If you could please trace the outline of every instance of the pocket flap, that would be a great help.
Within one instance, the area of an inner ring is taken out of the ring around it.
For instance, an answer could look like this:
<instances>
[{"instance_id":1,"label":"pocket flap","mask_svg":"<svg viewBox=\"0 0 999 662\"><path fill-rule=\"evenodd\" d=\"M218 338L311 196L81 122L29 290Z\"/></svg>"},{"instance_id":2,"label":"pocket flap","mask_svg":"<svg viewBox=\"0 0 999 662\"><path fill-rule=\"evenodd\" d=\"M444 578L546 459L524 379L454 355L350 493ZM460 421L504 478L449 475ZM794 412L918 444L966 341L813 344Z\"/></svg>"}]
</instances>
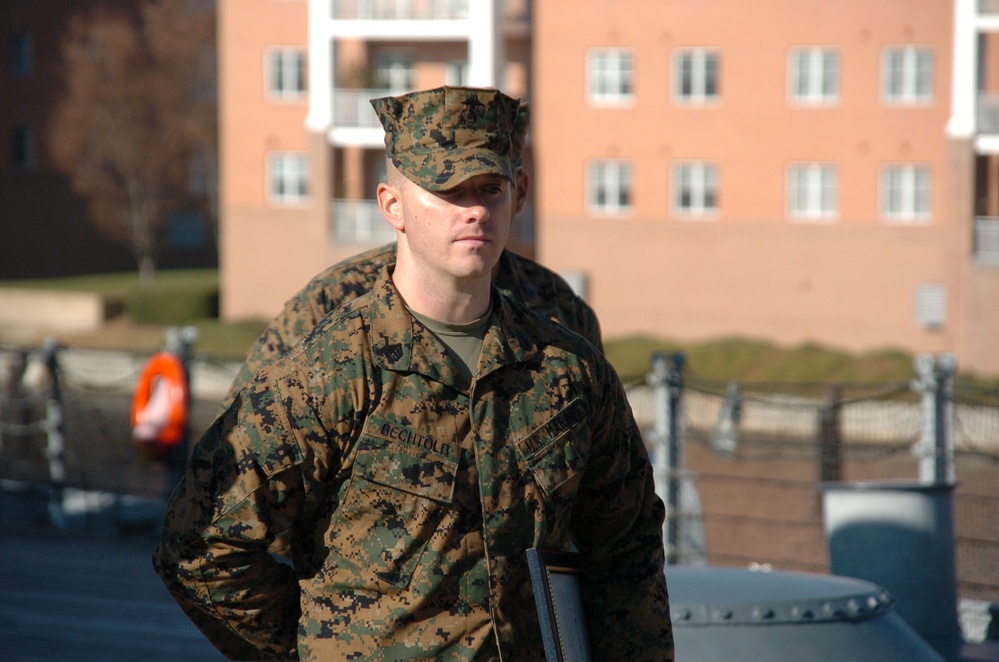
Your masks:
<instances>
[{"instance_id":1,"label":"pocket flap","mask_svg":"<svg viewBox=\"0 0 999 662\"><path fill-rule=\"evenodd\" d=\"M369 437L360 439L359 451L355 461L354 474L370 481L419 496L441 502L450 503L453 498L457 463L436 455L414 453L412 450L387 440Z\"/></svg>"}]
</instances>

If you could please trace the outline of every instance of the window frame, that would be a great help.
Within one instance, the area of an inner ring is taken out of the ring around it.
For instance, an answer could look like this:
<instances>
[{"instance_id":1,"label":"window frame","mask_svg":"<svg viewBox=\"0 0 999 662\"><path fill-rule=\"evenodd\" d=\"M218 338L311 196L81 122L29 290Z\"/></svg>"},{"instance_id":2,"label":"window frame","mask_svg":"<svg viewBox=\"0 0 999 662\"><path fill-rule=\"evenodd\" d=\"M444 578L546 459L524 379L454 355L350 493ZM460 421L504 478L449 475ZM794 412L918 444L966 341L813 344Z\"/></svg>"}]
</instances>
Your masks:
<instances>
[{"instance_id":1,"label":"window frame","mask_svg":"<svg viewBox=\"0 0 999 662\"><path fill-rule=\"evenodd\" d=\"M832 222L838 219L839 190L838 183L838 169L835 164L827 162L809 162L797 161L788 164L786 175L787 198L786 202L788 218L794 221L817 223Z\"/></svg>"},{"instance_id":2,"label":"window frame","mask_svg":"<svg viewBox=\"0 0 999 662\"><path fill-rule=\"evenodd\" d=\"M389 94L396 95L410 92L414 89L416 74L413 57L409 53L396 51L385 51L378 54L374 59L374 67L373 71L376 89L387 90Z\"/></svg>"},{"instance_id":3,"label":"window frame","mask_svg":"<svg viewBox=\"0 0 999 662\"><path fill-rule=\"evenodd\" d=\"M595 106L621 106L633 104L635 97L635 49L624 47L596 47L588 50L586 57L586 93L588 102Z\"/></svg>"},{"instance_id":4,"label":"window frame","mask_svg":"<svg viewBox=\"0 0 999 662\"><path fill-rule=\"evenodd\" d=\"M308 153L303 151L279 150L267 152L266 189L268 202L277 206L293 206L302 205L310 201L311 191L311 174Z\"/></svg>"},{"instance_id":5,"label":"window frame","mask_svg":"<svg viewBox=\"0 0 999 662\"><path fill-rule=\"evenodd\" d=\"M605 217L619 217L629 215L633 209L634 183L633 169L631 161L626 159L592 159L586 165L586 208L589 215Z\"/></svg>"},{"instance_id":6,"label":"window frame","mask_svg":"<svg viewBox=\"0 0 999 662\"><path fill-rule=\"evenodd\" d=\"M838 48L827 46L800 46L791 48L788 55L788 95L791 103L800 106L826 106L838 103L840 99L840 80L841 76L840 55Z\"/></svg>"},{"instance_id":7,"label":"window frame","mask_svg":"<svg viewBox=\"0 0 999 662\"><path fill-rule=\"evenodd\" d=\"M675 103L682 105L706 105L718 102L720 98L720 53L718 49L705 47L674 49L672 71L673 75L672 96ZM691 91L687 93L684 89L686 79L684 63L690 62Z\"/></svg>"},{"instance_id":8,"label":"window frame","mask_svg":"<svg viewBox=\"0 0 999 662\"><path fill-rule=\"evenodd\" d=\"M464 60L450 60L445 63L445 84L455 86L465 86L469 84L469 77L470 67L468 59Z\"/></svg>"},{"instance_id":9,"label":"window frame","mask_svg":"<svg viewBox=\"0 0 999 662\"><path fill-rule=\"evenodd\" d=\"M936 73L936 52L931 46L915 45L888 45L883 48L881 60L881 99L886 104L896 106L926 105L935 102L934 90Z\"/></svg>"},{"instance_id":10,"label":"window frame","mask_svg":"<svg viewBox=\"0 0 999 662\"><path fill-rule=\"evenodd\" d=\"M704 160L681 160L673 163L671 167L671 207L673 214L686 219L707 220L717 218L719 210L718 206L719 170L717 162ZM683 206L682 199L688 189L691 201L687 206Z\"/></svg>"},{"instance_id":11,"label":"window frame","mask_svg":"<svg viewBox=\"0 0 999 662\"><path fill-rule=\"evenodd\" d=\"M32 126L24 125L19 125L11 128L9 135L9 161L14 171L19 173L32 172L38 168L38 146L37 133Z\"/></svg>"},{"instance_id":12,"label":"window frame","mask_svg":"<svg viewBox=\"0 0 999 662\"><path fill-rule=\"evenodd\" d=\"M29 31L19 30L10 34L8 45L9 71L12 78L17 79L24 79L30 77L34 70L35 61L33 36Z\"/></svg>"},{"instance_id":13,"label":"window frame","mask_svg":"<svg viewBox=\"0 0 999 662\"><path fill-rule=\"evenodd\" d=\"M885 163L879 169L879 212L881 219L888 223L902 225L917 225L929 223L933 217L933 175L930 165L919 163Z\"/></svg>"},{"instance_id":14,"label":"window frame","mask_svg":"<svg viewBox=\"0 0 999 662\"><path fill-rule=\"evenodd\" d=\"M283 101L297 101L305 99L307 95L307 88L306 51L303 47L291 46L272 46L267 48L265 57L266 67L265 85L268 98Z\"/></svg>"}]
</instances>

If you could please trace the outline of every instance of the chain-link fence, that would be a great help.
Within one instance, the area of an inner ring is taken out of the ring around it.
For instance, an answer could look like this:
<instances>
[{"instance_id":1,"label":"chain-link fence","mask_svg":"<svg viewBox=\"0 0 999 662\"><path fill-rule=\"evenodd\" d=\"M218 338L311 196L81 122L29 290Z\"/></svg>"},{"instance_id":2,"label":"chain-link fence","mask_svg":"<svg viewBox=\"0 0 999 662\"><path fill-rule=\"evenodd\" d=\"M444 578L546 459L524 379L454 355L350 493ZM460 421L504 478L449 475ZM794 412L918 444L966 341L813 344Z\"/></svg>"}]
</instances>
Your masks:
<instances>
[{"instance_id":1,"label":"chain-link fence","mask_svg":"<svg viewBox=\"0 0 999 662\"><path fill-rule=\"evenodd\" d=\"M149 499L162 499L170 487L170 469L165 463L148 459L133 442L131 434L131 402L137 383L149 355L70 348L55 349L55 385L50 380L51 374L36 374L39 352L15 346L0 346L0 478L23 488L48 489L54 485L67 488L67 509L85 509L89 505L73 501L77 498L101 499L93 493L134 496ZM196 356L190 365L191 381L190 429L194 436L207 427L218 412L219 404L239 366ZM62 443L53 447L54 428L61 428Z\"/></svg>"},{"instance_id":2,"label":"chain-link fence","mask_svg":"<svg viewBox=\"0 0 999 662\"><path fill-rule=\"evenodd\" d=\"M862 385L729 384L686 378L677 425L683 443L679 455L689 478L682 517L695 524L684 529L709 563L720 565L770 565L777 569L828 572L829 554L823 523L821 485L833 481L917 480L924 462L925 415L912 383ZM65 348L55 350L62 420L52 421L52 390L42 385L25 386L31 358L27 348L0 346L0 478L6 483L46 490L53 484L54 459L61 462L64 508L86 510L88 506L73 499L101 499L94 494L125 495L162 500L172 481L168 466L145 458L132 441L130 415L131 398L147 355ZM999 603L999 390L954 386L952 397L955 497L956 562L961 596ZM196 437L213 419L238 366L195 356L191 362L191 432ZM628 392L636 417L651 441L656 432L657 400L653 386L635 384ZM62 433L61 448L52 448L53 425Z\"/></svg>"},{"instance_id":3,"label":"chain-link fence","mask_svg":"<svg viewBox=\"0 0 999 662\"><path fill-rule=\"evenodd\" d=\"M922 482L937 450L926 446L931 432L916 376L911 382L876 384L734 384L687 378L673 394L679 402L677 428L682 445L680 477L691 489L675 506L676 518L683 523L677 563L704 561L718 565L761 566L787 570L829 572L830 555L823 513L823 487L846 483ZM959 593L962 598L999 602L999 434L999 389L956 385L946 395L953 451L955 551ZM629 400L654 454L662 446L656 434L657 419L663 417L655 383L629 387Z\"/></svg>"}]
</instances>

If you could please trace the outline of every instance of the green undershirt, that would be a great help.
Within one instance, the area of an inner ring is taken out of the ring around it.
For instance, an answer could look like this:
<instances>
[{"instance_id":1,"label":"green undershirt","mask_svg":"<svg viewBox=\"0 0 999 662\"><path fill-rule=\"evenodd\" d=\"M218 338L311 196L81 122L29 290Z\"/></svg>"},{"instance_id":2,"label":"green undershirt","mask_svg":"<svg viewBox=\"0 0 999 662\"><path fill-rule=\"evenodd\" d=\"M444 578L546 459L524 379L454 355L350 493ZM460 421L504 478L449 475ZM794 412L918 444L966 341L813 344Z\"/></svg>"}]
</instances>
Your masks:
<instances>
[{"instance_id":1,"label":"green undershirt","mask_svg":"<svg viewBox=\"0 0 999 662\"><path fill-rule=\"evenodd\" d=\"M488 328L492 309L491 303L485 315L471 322L462 324L452 324L433 319L411 310L411 314L434 333L446 347L449 355L453 359L459 370L459 376L462 387L466 389L470 387L474 369L477 365L485 334Z\"/></svg>"}]
</instances>

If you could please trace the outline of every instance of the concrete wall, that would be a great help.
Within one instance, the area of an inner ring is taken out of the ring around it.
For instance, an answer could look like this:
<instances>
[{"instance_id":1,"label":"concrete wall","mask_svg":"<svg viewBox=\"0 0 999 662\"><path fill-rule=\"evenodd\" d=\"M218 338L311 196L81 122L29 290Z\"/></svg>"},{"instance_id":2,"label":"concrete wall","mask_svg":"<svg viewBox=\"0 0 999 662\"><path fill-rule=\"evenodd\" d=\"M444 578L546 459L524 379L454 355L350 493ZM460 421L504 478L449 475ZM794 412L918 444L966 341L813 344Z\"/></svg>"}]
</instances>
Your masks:
<instances>
[{"instance_id":1,"label":"concrete wall","mask_svg":"<svg viewBox=\"0 0 999 662\"><path fill-rule=\"evenodd\" d=\"M99 328L108 317L108 309L102 296L94 293L70 292L9 288L0 288L0 335L10 339L16 339L22 335L33 335L45 333L94 331Z\"/></svg>"}]
</instances>

